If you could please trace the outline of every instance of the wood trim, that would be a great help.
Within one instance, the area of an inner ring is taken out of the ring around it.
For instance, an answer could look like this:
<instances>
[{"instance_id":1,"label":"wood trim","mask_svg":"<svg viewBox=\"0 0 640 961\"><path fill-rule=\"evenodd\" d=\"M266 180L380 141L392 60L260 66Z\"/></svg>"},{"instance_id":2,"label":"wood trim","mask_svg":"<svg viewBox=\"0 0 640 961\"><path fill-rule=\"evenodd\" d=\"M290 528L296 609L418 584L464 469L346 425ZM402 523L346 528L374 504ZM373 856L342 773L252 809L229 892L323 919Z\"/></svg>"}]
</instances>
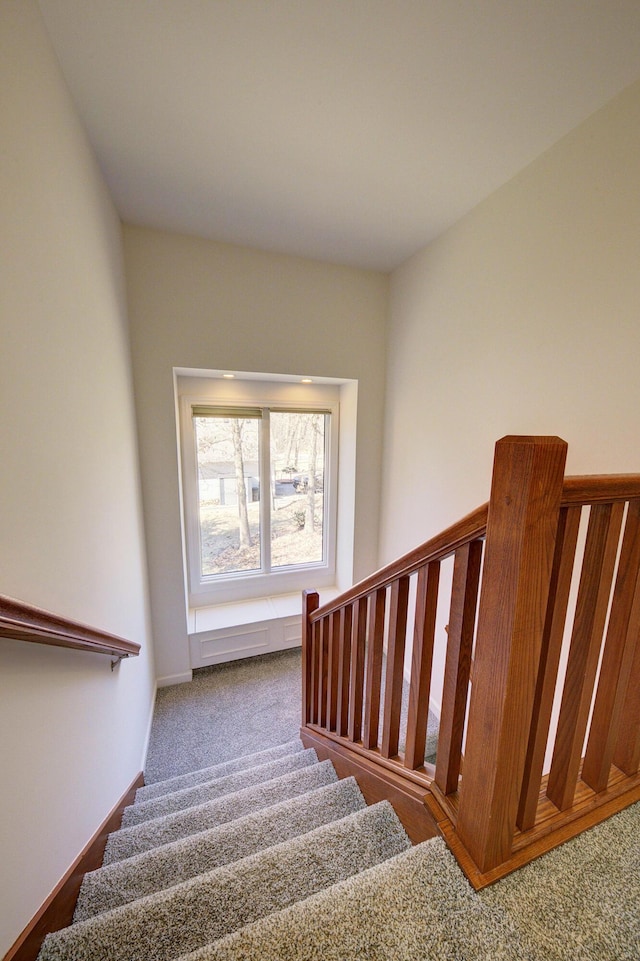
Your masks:
<instances>
[{"instance_id":1,"label":"wood trim","mask_svg":"<svg viewBox=\"0 0 640 961\"><path fill-rule=\"evenodd\" d=\"M457 833L453 817L455 813L449 802L453 800L453 796L444 799L434 784L433 789L434 794L427 800L438 824L439 829L463 871L475 890L480 890L495 882L626 808L640 800L640 777L619 779L615 769L606 792L596 796L581 782L583 797L569 809L563 812L556 811L531 830L515 836L512 854L502 863L484 873L480 871ZM436 816L439 811L445 812L443 817Z\"/></svg>"},{"instance_id":2,"label":"wood trim","mask_svg":"<svg viewBox=\"0 0 640 961\"><path fill-rule=\"evenodd\" d=\"M359 756L321 733L302 727L300 736L306 748L314 748L320 760L331 759L339 778L354 776L368 804L373 804L385 799L391 803L413 844L418 844L439 834L436 822L427 805L428 790L410 782L364 757Z\"/></svg>"},{"instance_id":3,"label":"wood trim","mask_svg":"<svg viewBox=\"0 0 640 961\"><path fill-rule=\"evenodd\" d=\"M610 503L617 500L625 501L640 497L640 474L614 474L604 475L565 476L561 500L561 507L600 503Z\"/></svg>"},{"instance_id":4,"label":"wood trim","mask_svg":"<svg viewBox=\"0 0 640 961\"><path fill-rule=\"evenodd\" d=\"M315 621L339 609L346 604L385 588L393 581L404 576L410 576L425 564L445 559L470 540L475 540L484 537L486 531L488 504L484 504L441 533L407 554L361 581L332 601L321 607L311 615L311 620Z\"/></svg>"},{"instance_id":5,"label":"wood trim","mask_svg":"<svg viewBox=\"0 0 640 961\"><path fill-rule=\"evenodd\" d=\"M9 597L0 594L0 637L110 655L119 658L139 655L140 645L131 641L68 619Z\"/></svg>"},{"instance_id":6,"label":"wood trim","mask_svg":"<svg viewBox=\"0 0 640 961\"><path fill-rule=\"evenodd\" d=\"M137 789L144 785L144 775L140 772L48 897L5 956L3 961L35 961L46 935L59 930L71 924L77 900L84 874L101 866L108 835L120 829L124 808L132 803Z\"/></svg>"},{"instance_id":7,"label":"wood trim","mask_svg":"<svg viewBox=\"0 0 640 961\"><path fill-rule=\"evenodd\" d=\"M308 735L314 737L318 736L338 746L341 751L354 758L359 763L363 761L373 769L388 772L403 783L416 785L420 789L427 792L435 775L435 769L434 765L426 763L420 768L412 769L405 767L401 754L394 758L384 758L378 748L369 749L361 742L353 742L325 729L320 725L309 724L305 729Z\"/></svg>"}]
</instances>

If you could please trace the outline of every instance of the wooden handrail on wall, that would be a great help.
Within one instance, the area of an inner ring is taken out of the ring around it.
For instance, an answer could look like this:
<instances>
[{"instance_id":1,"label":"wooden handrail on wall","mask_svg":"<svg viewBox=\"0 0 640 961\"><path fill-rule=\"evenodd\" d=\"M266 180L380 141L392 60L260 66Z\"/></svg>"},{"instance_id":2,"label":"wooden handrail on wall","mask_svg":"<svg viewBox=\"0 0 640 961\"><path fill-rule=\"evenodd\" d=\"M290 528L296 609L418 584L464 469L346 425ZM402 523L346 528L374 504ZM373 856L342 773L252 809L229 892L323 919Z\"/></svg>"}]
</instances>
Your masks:
<instances>
[{"instance_id":1,"label":"wooden handrail on wall","mask_svg":"<svg viewBox=\"0 0 640 961\"><path fill-rule=\"evenodd\" d=\"M140 645L134 642L59 616L0 594L0 637L105 654L120 659L139 655Z\"/></svg>"},{"instance_id":2,"label":"wooden handrail on wall","mask_svg":"<svg viewBox=\"0 0 640 961\"><path fill-rule=\"evenodd\" d=\"M480 888L640 798L640 474L563 478L567 444L556 437L505 437L496 445L490 503L319 609L317 593L305 593L303 616L303 733L331 744L384 774L422 788L434 819L475 888ZM435 766L424 759L434 652L444 665ZM452 557L451 586L442 612L441 564ZM405 659L410 677L408 703L402 704ZM405 658L406 641L412 638L411 654Z\"/></svg>"}]
</instances>

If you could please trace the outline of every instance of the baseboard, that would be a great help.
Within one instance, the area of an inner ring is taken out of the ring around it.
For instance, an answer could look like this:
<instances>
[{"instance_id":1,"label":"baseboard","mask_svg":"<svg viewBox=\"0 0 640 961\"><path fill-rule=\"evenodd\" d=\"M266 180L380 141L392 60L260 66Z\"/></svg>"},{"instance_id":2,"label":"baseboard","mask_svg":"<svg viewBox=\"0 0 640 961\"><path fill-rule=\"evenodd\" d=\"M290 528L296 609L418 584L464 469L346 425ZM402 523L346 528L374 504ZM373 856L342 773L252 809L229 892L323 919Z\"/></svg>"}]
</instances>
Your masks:
<instances>
[{"instance_id":1,"label":"baseboard","mask_svg":"<svg viewBox=\"0 0 640 961\"><path fill-rule=\"evenodd\" d=\"M136 790L144 784L143 774L140 772L48 897L5 956L3 961L35 961L44 939L47 934L61 929L71 924L80 888L84 874L101 866L108 835L119 829L125 807L132 803Z\"/></svg>"},{"instance_id":2,"label":"baseboard","mask_svg":"<svg viewBox=\"0 0 640 961\"><path fill-rule=\"evenodd\" d=\"M150 743L156 700L157 698L158 684L155 680L151 701L145 738L143 746L142 755L141 767L143 771L146 769L148 752Z\"/></svg>"},{"instance_id":3,"label":"baseboard","mask_svg":"<svg viewBox=\"0 0 640 961\"><path fill-rule=\"evenodd\" d=\"M192 682L192 671L190 670L180 674L157 678L157 687L159 688L184 683Z\"/></svg>"}]
</instances>

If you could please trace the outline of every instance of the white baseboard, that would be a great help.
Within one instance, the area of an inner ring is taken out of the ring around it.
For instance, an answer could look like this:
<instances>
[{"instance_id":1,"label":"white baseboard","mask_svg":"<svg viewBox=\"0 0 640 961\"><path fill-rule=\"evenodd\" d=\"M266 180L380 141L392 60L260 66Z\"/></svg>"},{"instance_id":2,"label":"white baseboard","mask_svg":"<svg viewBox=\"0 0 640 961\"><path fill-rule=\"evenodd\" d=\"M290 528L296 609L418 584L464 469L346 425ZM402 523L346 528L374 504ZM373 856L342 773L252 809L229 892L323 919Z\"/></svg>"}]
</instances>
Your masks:
<instances>
[{"instance_id":1,"label":"white baseboard","mask_svg":"<svg viewBox=\"0 0 640 961\"><path fill-rule=\"evenodd\" d=\"M157 679L157 688L164 687L182 683L191 682L193 677L191 669L185 673L163 677Z\"/></svg>"}]
</instances>

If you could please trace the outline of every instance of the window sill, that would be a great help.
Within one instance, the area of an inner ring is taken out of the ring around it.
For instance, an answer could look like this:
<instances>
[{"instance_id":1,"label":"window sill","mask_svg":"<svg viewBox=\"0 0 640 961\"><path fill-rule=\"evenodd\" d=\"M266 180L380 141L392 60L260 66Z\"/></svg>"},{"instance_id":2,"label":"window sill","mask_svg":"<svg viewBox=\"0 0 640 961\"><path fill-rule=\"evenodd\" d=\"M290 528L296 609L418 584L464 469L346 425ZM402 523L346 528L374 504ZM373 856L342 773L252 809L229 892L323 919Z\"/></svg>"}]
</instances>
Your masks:
<instances>
[{"instance_id":1,"label":"window sill","mask_svg":"<svg viewBox=\"0 0 640 961\"><path fill-rule=\"evenodd\" d=\"M302 592L290 593L202 607L193 608L189 610L188 632L191 635L276 619L302 615ZM320 604L326 604L341 593L337 587L331 586L320 591Z\"/></svg>"},{"instance_id":2,"label":"window sill","mask_svg":"<svg viewBox=\"0 0 640 961\"><path fill-rule=\"evenodd\" d=\"M192 669L232 660L299 646L301 641L302 592L296 592L211 606L189 609L188 628ZM328 602L340 593L337 587L324 588L320 593L322 604Z\"/></svg>"}]
</instances>

